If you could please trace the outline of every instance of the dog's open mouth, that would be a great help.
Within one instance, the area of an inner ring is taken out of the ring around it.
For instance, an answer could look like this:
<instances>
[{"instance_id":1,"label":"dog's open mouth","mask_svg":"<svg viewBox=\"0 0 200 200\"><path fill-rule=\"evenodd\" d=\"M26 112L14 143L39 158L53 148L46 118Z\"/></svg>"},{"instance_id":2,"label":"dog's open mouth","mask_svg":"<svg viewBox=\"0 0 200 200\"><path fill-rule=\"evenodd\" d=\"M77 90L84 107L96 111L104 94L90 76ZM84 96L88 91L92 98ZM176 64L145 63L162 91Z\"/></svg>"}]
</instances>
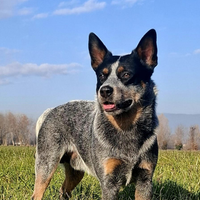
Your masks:
<instances>
[{"instance_id":1,"label":"dog's open mouth","mask_svg":"<svg viewBox=\"0 0 200 200\"><path fill-rule=\"evenodd\" d=\"M121 102L117 104L115 104L111 102L107 102L103 103L103 109L107 112L112 112L116 110L122 109L126 109L127 108L132 104L132 100L128 100Z\"/></svg>"},{"instance_id":2,"label":"dog's open mouth","mask_svg":"<svg viewBox=\"0 0 200 200\"><path fill-rule=\"evenodd\" d=\"M103 109L108 112L111 112L117 109L116 105L114 103L110 102L105 102L103 105Z\"/></svg>"}]
</instances>

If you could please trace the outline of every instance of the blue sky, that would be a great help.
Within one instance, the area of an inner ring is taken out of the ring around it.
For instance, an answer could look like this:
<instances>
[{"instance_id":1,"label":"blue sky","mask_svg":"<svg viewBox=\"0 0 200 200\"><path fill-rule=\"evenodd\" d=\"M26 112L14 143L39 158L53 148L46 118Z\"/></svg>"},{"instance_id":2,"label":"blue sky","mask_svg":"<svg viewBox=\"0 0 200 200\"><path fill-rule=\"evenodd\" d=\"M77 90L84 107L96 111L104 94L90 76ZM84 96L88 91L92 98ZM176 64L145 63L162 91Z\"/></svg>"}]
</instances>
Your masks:
<instances>
[{"instance_id":1,"label":"blue sky","mask_svg":"<svg viewBox=\"0 0 200 200\"><path fill-rule=\"evenodd\" d=\"M112 53L119 55L131 52L136 46L141 38L148 30L152 28L156 29L158 37L158 53L159 63L154 72L153 79L156 83L159 91L157 111L160 113L171 113L200 114L200 108L200 15L200 1L178 0L158 1L160 0L112 0L108 1L102 0L70 0L66 1L58 0L50 0L46 1L36 0L0 0L0 112L5 112L10 111L16 113L24 113L31 117L36 118L47 108L56 106L64 103L70 100L78 99L91 100L95 98L95 91L96 77L90 65L90 60L88 52L88 36L90 32L96 33Z\"/></svg>"}]
</instances>

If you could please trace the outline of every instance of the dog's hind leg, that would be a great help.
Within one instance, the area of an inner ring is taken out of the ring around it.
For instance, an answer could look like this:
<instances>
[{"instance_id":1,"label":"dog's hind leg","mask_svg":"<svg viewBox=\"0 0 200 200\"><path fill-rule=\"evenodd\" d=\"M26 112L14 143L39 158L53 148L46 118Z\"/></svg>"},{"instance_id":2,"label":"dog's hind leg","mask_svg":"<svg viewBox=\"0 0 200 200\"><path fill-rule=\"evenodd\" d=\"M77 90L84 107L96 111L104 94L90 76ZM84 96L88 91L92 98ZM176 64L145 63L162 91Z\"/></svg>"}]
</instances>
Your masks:
<instances>
[{"instance_id":1,"label":"dog's hind leg","mask_svg":"<svg viewBox=\"0 0 200 200\"><path fill-rule=\"evenodd\" d=\"M43 161L43 162L38 161L42 158L36 158L36 174L34 190L32 197L33 200L41 200L43 196L45 191L49 184L53 175L56 170L57 167L59 163L59 159L58 158L56 162L52 162L48 163L48 161L44 162L44 158Z\"/></svg>"},{"instance_id":2,"label":"dog's hind leg","mask_svg":"<svg viewBox=\"0 0 200 200\"><path fill-rule=\"evenodd\" d=\"M78 184L82 179L84 175L84 172L80 171L74 170L69 163L64 163L65 171L65 179L63 184L61 188L60 189L60 193L61 193L60 197L64 199L67 199L71 197L71 193L72 191Z\"/></svg>"},{"instance_id":3,"label":"dog's hind leg","mask_svg":"<svg viewBox=\"0 0 200 200\"><path fill-rule=\"evenodd\" d=\"M41 200L46 189L49 184L52 177L56 169L56 167L48 177L44 179L43 176L43 174L42 173L38 173L35 180L34 192L32 196L32 200Z\"/></svg>"},{"instance_id":4,"label":"dog's hind leg","mask_svg":"<svg viewBox=\"0 0 200 200\"><path fill-rule=\"evenodd\" d=\"M44 135L41 135L39 139L38 139L36 151L35 171L36 178L35 179L34 194L33 192L32 199L35 200L41 200L43 196L45 191L49 184L53 175L56 170L64 151L63 146L60 142L60 144L57 143L54 136L54 138L42 137ZM49 140L50 141L52 142L50 144Z\"/></svg>"}]
</instances>

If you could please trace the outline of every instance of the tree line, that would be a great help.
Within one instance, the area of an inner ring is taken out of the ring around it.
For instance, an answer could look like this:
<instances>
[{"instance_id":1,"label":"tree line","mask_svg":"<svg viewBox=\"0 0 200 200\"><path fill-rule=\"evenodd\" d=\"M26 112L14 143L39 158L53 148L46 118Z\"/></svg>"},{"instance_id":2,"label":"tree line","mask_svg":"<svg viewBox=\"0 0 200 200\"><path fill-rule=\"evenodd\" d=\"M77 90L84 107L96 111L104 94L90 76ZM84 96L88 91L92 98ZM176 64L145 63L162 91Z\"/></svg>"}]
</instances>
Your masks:
<instances>
[{"instance_id":1,"label":"tree line","mask_svg":"<svg viewBox=\"0 0 200 200\"><path fill-rule=\"evenodd\" d=\"M35 124L33 120L29 118L24 114L14 114L11 112L9 112L5 114L0 113L0 145L6 145L4 146L11 145L16 146L16 145L20 146L29 145L35 145Z\"/></svg>"},{"instance_id":2,"label":"tree line","mask_svg":"<svg viewBox=\"0 0 200 200\"><path fill-rule=\"evenodd\" d=\"M173 149L182 150L180 149L189 150L200 150L200 130L198 125L194 125L187 128L182 125L177 126L175 130L174 134L172 134L168 124L168 119L162 114L158 116L159 122L159 127L157 128L157 132L158 144L160 149Z\"/></svg>"},{"instance_id":3,"label":"tree line","mask_svg":"<svg viewBox=\"0 0 200 200\"><path fill-rule=\"evenodd\" d=\"M17 145L21 146L28 145L35 145L36 138L35 135L35 121L28 117L24 114L13 114L12 111L4 114L0 113L0 145L6 145L4 146L11 145L15 146ZM156 131L157 136L158 140L158 144L160 149L175 149L182 150L180 149L191 150L200 150L200 131L199 126L196 125L189 127L189 129L181 125L176 128L174 134L172 134L168 123L168 119L162 114L158 116L159 122L159 126Z\"/></svg>"}]
</instances>

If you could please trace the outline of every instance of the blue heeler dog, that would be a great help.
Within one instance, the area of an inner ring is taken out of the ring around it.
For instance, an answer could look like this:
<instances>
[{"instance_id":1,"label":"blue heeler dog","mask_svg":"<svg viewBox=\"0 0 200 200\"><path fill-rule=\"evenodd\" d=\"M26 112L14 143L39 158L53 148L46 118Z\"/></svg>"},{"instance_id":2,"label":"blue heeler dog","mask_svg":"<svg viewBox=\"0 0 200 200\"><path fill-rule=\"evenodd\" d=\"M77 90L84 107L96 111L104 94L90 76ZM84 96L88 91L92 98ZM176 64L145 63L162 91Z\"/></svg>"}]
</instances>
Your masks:
<instances>
[{"instance_id":1,"label":"blue heeler dog","mask_svg":"<svg viewBox=\"0 0 200 200\"><path fill-rule=\"evenodd\" d=\"M116 200L120 187L135 182L135 200L150 200L152 197L152 178L157 161L158 153L157 138L155 132L158 122L155 110L157 90L155 84L151 79L154 69L157 64L157 55L156 32L152 29L143 36L138 45L130 54L122 56L114 56L94 33L90 33L89 38L89 51L91 59L91 64L96 74L97 80L95 101L72 101L44 112L37 122L37 136L36 159L35 167L36 173L35 187L32 199L41 200L44 193L59 163L63 163L65 170L65 179L63 184L60 189L61 197L67 199L71 196L71 192L81 180L85 172L89 173L99 180L102 191L102 200Z\"/></svg>"}]
</instances>

